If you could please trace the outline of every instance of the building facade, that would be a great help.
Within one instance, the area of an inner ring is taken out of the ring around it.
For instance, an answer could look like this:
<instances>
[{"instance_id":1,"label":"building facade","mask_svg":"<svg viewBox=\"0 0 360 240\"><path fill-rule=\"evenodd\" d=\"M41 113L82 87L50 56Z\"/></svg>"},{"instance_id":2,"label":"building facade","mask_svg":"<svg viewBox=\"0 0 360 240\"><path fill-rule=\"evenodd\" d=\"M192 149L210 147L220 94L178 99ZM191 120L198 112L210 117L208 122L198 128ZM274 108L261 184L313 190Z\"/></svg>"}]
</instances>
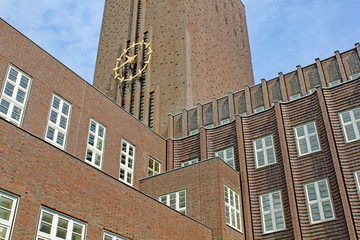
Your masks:
<instances>
[{"instance_id":1,"label":"building facade","mask_svg":"<svg viewBox=\"0 0 360 240\"><path fill-rule=\"evenodd\" d=\"M0 19L0 154L0 239L74 240L97 239L107 240L132 239L355 239L360 238L360 163L359 158L360 122L360 46L355 43L355 48L323 60L316 59L316 63L287 74L280 73L278 77L254 86L246 85L242 90L227 93L225 97L213 97L209 102L185 109L178 114L170 114L167 118L168 124L163 127L170 137L166 138L131 113L119 102L86 82L7 23ZM216 11L221 12L219 4Z\"/></svg>"}]
</instances>

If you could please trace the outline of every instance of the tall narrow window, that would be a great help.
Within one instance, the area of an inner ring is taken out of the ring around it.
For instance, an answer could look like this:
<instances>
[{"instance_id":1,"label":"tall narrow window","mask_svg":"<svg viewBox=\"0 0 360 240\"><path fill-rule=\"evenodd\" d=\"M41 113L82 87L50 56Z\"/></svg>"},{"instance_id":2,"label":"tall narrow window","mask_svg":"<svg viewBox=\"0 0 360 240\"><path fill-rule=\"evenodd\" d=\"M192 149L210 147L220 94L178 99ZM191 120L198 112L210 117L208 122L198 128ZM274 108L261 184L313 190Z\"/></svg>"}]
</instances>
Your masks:
<instances>
[{"instance_id":1,"label":"tall narrow window","mask_svg":"<svg viewBox=\"0 0 360 240\"><path fill-rule=\"evenodd\" d=\"M63 149L65 148L65 145L71 111L71 104L66 101L57 95L53 95L53 97L50 112L45 139L55 145Z\"/></svg>"},{"instance_id":2,"label":"tall narrow window","mask_svg":"<svg viewBox=\"0 0 360 240\"><path fill-rule=\"evenodd\" d=\"M225 209L226 223L232 227L240 231L242 231L241 215L240 210L240 198L238 193L226 185L224 185L225 197Z\"/></svg>"},{"instance_id":3,"label":"tall narrow window","mask_svg":"<svg viewBox=\"0 0 360 240\"><path fill-rule=\"evenodd\" d=\"M41 213L37 235L37 240L56 240L60 239L69 240L85 240L85 230L86 226L84 222L75 219L69 216L59 213L55 211L42 208Z\"/></svg>"},{"instance_id":4,"label":"tall narrow window","mask_svg":"<svg viewBox=\"0 0 360 240\"><path fill-rule=\"evenodd\" d=\"M346 142L350 142L352 141L360 138L360 132L359 127L360 129L360 107L357 107L357 108L345 111L345 112L340 113L340 117L343 130Z\"/></svg>"},{"instance_id":5,"label":"tall narrow window","mask_svg":"<svg viewBox=\"0 0 360 240\"><path fill-rule=\"evenodd\" d=\"M281 197L281 192L279 191L278 191L270 193L264 194L260 196L261 210L262 224L263 228L263 232L266 233L277 231L285 229L285 225L283 209Z\"/></svg>"},{"instance_id":6,"label":"tall narrow window","mask_svg":"<svg viewBox=\"0 0 360 240\"><path fill-rule=\"evenodd\" d=\"M233 147L231 147L219 151L215 153L215 156L218 157L228 164L231 167L235 169L234 158L234 151Z\"/></svg>"},{"instance_id":7,"label":"tall narrow window","mask_svg":"<svg viewBox=\"0 0 360 240\"><path fill-rule=\"evenodd\" d=\"M131 144L128 142L124 140L122 140L121 152L120 163L120 172L119 179L127 184L132 186L133 184L134 167L135 155L135 147Z\"/></svg>"},{"instance_id":8,"label":"tall narrow window","mask_svg":"<svg viewBox=\"0 0 360 240\"><path fill-rule=\"evenodd\" d=\"M303 155L314 152L320 150L320 148L315 122L311 122L301 125L297 126L294 128L295 132L297 146L299 155Z\"/></svg>"},{"instance_id":9,"label":"tall narrow window","mask_svg":"<svg viewBox=\"0 0 360 240\"><path fill-rule=\"evenodd\" d=\"M111 232L109 231L104 230L103 236L103 240L132 240L128 238L127 238Z\"/></svg>"},{"instance_id":10,"label":"tall narrow window","mask_svg":"<svg viewBox=\"0 0 360 240\"><path fill-rule=\"evenodd\" d=\"M154 111L155 105L154 92L152 92L150 93L150 97L149 114L149 127L152 128L154 127Z\"/></svg>"},{"instance_id":11,"label":"tall narrow window","mask_svg":"<svg viewBox=\"0 0 360 240\"><path fill-rule=\"evenodd\" d=\"M159 201L164 204L184 214L186 214L186 190L182 190L180 191L179 191L163 195L159 197Z\"/></svg>"},{"instance_id":12,"label":"tall narrow window","mask_svg":"<svg viewBox=\"0 0 360 240\"><path fill-rule=\"evenodd\" d=\"M148 175L149 176L151 176L159 174L161 170L161 166L160 162L151 157L149 157Z\"/></svg>"},{"instance_id":13,"label":"tall narrow window","mask_svg":"<svg viewBox=\"0 0 360 240\"><path fill-rule=\"evenodd\" d=\"M86 162L96 167L101 168L102 166L103 155L104 149L104 145L106 130L106 128L95 120L91 119L90 122L88 139L87 143L86 158Z\"/></svg>"},{"instance_id":14,"label":"tall narrow window","mask_svg":"<svg viewBox=\"0 0 360 240\"><path fill-rule=\"evenodd\" d=\"M30 90L31 82L31 78L24 73L18 69L10 65L9 70L4 86L0 100L0 116L11 122L12 122L18 126L20 126L22 121L26 105L27 104L28 94Z\"/></svg>"},{"instance_id":15,"label":"tall narrow window","mask_svg":"<svg viewBox=\"0 0 360 240\"><path fill-rule=\"evenodd\" d=\"M14 224L15 214L17 206L17 202L18 198L5 192L0 190L0 239L3 240L9 240L11 236L13 224Z\"/></svg>"},{"instance_id":16,"label":"tall narrow window","mask_svg":"<svg viewBox=\"0 0 360 240\"><path fill-rule=\"evenodd\" d=\"M139 120L142 121L143 121L144 117L144 112L145 96L145 79L143 76L140 80L141 86L140 100L139 115Z\"/></svg>"},{"instance_id":17,"label":"tall narrow window","mask_svg":"<svg viewBox=\"0 0 360 240\"><path fill-rule=\"evenodd\" d=\"M271 135L269 136L264 137L254 140L254 143L253 141L255 154L256 166L257 168L260 167L268 165L276 162L275 153L273 143L273 136Z\"/></svg>"},{"instance_id":18,"label":"tall narrow window","mask_svg":"<svg viewBox=\"0 0 360 240\"><path fill-rule=\"evenodd\" d=\"M328 183L327 179L322 180L306 184L305 187L307 201L308 209L309 213L310 223L315 223L323 221L328 220L334 219L333 207L329 191Z\"/></svg>"}]
</instances>

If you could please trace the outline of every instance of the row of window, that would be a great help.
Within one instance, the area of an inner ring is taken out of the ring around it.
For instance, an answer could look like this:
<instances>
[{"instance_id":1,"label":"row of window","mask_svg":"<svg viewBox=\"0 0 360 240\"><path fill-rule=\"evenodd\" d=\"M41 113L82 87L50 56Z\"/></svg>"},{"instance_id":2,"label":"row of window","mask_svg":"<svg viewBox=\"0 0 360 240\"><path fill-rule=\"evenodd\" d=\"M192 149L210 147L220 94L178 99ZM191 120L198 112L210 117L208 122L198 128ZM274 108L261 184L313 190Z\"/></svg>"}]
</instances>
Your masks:
<instances>
[{"instance_id":1,"label":"row of window","mask_svg":"<svg viewBox=\"0 0 360 240\"><path fill-rule=\"evenodd\" d=\"M68 240L84 240L86 233L86 223L82 221L69 216L47 208L45 207L41 207L40 216L36 234L36 240L57 240L61 239ZM14 223L19 197L16 196L0 190L0 240L11 240L12 228ZM129 240L129 239L108 231L104 230L103 235L103 240Z\"/></svg>"}]
</instances>

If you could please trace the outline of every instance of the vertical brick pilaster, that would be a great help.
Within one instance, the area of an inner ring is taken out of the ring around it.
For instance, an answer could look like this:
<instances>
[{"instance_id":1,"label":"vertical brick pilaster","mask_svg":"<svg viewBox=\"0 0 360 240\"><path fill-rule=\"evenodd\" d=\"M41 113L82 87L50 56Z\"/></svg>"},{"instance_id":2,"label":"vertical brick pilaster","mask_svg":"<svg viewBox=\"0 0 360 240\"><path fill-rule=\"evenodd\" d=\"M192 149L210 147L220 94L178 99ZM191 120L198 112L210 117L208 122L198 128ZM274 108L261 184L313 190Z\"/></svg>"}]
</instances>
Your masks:
<instances>
[{"instance_id":1,"label":"vertical brick pilaster","mask_svg":"<svg viewBox=\"0 0 360 240\"><path fill-rule=\"evenodd\" d=\"M285 81L285 78L282 72L280 72L279 74L278 72L280 83L280 85L282 97L282 101L286 102L290 99L288 99L288 95Z\"/></svg>"},{"instance_id":2,"label":"vertical brick pilaster","mask_svg":"<svg viewBox=\"0 0 360 240\"><path fill-rule=\"evenodd\" d=\"M252 108L252 104L251 100L250 89L249 85L244 85L245 93L246 108L247 114L251 114L253 113Z\"/></svg>"},{"instance_id":3,"label":"vertical brick pilaster","mask_svg":"<svg viewBox=\"0 0 360 240\"><path fill-rule=\"evenodd\" d=\"M360 47L359 43L355 43L355 47L359 58L360 58Z\"/></svg>"},{"instance_id":4,"label":"vertical brick pilaster","mask_svg":"<svg viewBox=\"0 0 360 240\"><path fill-rule=\"evenodd\" d=\"M204 126L203 125L203 105L202 107L201 103L197 103L197 119L198 127Z\"/></svg>"},{"instance_id":5,"label":"vertical brick pilaster","mask_svg":"<svg viewBox=\"0 0 360 240\"><path fill-rule=\"evenodd\" d=\"M218 126L220 122L219 119L218 104L218 100L214 97L212 98L212 102L213 118L213 122L214 126Z\"/></svg>"},{"instance_id":6,"label":"vertical brick pilaster","mask_svg":"<svg viewBox=\"0 0 360 240\"><path fill-rule=\"evenodd\" d=\"M286 143L286 138L284 125L280 103L275 101L275 109L277 124L278 132L280 141L281 151L284 168L285 176L288 192L289 201L291 218L294 231L294 239L302 239L300 224L296 200L294 185L293 180L290 160L287 142Z\"/></svg>"},{"instance_id":7,"label":"vertical brick pilaster","mask_svg":"<svg viewBox=\"0 0 360 240\"><path fill-rule=\"evenodd\" d=\"M188 135L189 134L188 123L188 113L186 109L182 109L182 135L183 137Z\"/></svg>"},{"instance_id":8,"label":"vertical brick pilaster","mask_svg":"<svg viewBox=\"0 0 360 240\"><path fill-rule=\"evenodd\" d=\"M166 150L167 148L166 157L166 169L164 170L168 171L174 168L174 148L173 150L174 144L172 139L167 139L166 142Z\"/></svg>"},{"instance_id":9,"label":"vertical brick pilaster","mask_svg":"<svg viewBox=\"0 0 360 240\"><path fill-rule=\"evenodd\" d=\"M170 138L174 138L174 116L171 114L169 114L168 117L168 135Z\"/></svg>"},{"instance_id":10,"label":"vertical brick pilaster","mask_svg":"<svg viewBox=\"0 0 360 240\"><path fill-rule=\"evenodd\" d=\"M228 91L227 95L228 99L229 109L229 117L230 121L233 121L235 118L235 111L234 96L232 92L230 91Z\"/></svg>"},{"instance_id":11,"label":"vertical brick pilaster","mask_svg":"<svg viewBox=\"0 0 360 240\"><path fill-rule=\"evenodd\" d=\"M263 95L264 105L265 109L270 108L270 103L268 89L267 83L265 79L261 79L262 91Z\"/></svg>"},{"instance_id":12,"label":"vertical brick pilaster","mask_svg":"<svg viewBox=\"0 0 360 240\"><path fill-rule=\"evenodd\" d=\"M246 239L254 239L253 232L252 217L250 200L249 185L248 179L246 159L245 150L245 146L243 134L243 126L241 117L237 115L235 118L236 122L236 131L238 142L239 159L240 169L240 179L242 192L241 196L242 200L243 211L242 212L243 216L242 217L244 225L244 231Z\"/></svg>"},{"instance_id":13,"label":"vertical brick pilaster","mask_svg":"<svg viewBox=\"0 0 360 240\"><path fill-rule=\"evenodd\" d=\"M303 71L300 65L299 65L295 68L297 68L297 71L300 85L302 97L303 96L307 94L307 89L303 73Z\"/></svg>"},{"instance_id":14,"label":"vertical brick pilaster","mask_svg":"<svg viewBox=\"0 0 360 240\"><path fill-rule=\"evenodd\" d=\"M317 67L321 82L322 87L326 87L328 86L326 81L322 66L322 64L319 58L317 58L315 59Z\"/></svg>"},{"instance_id":15,"label":"vertical brick pilaster","mask_svg":"<svg viewBox=\"0 0 360 240\"><path fill-rule=\"evenodd\" d=\"M338 50L334 52L336 57L337 62L341 73L342 81L343 82L347 81L347 77L345 69L343 63L341 55Z\"/></svg>"},{"instance_id":16,"label":"vertical brick pilaster","mask_svg":"<svg viewBox=\"0 0 360 240\"><path fill-rule=\"evenodd\" d=\"M143 122L147 125L148 125L149 119L149 112L151 85L151 71L152 73L151 66L151 60L149 64L148 63L145 79L145 92L144 111L144 118ZM150 25L148 34L149 38L149 43L152 43L153 29Z\"/></svg>"},{"instance_id":17,"label":"vertical brick pilaster","mask_svg":"<svg viewBox=\"0 0 360 240\"><path fill-rule=\"evenodd\" d=\"M199 129L200 137L200 160L206 160L208 158L207 149L207 142L206 129L204 127L200 127Z\"/></svg>"},{"instance_id":18,"label":"vertical brick pilaster","mask_svg":"<svg viewBox=\"0 0 360 240\"><path fill-rule=\"evenodd\" d=\"M154 102L154 131L159 133L161 123L162 124L164 124L160 122L160 111L161 93L160 88L157 84L155 87ZM161 132L160 134L162 134Z\"/></svg>"},{"instance_id":19,"label":"vertical brick pilaster","mask_svg":"<svg viewBox=\"0 0 360 240\"><path fill-rule=\"evenodd\" d=\"M135 85L135 89L134 104L134 111L133 115L138 119L139 118L140 104L141 87L141 83L140 79L136 79Z\"/></svg>"},{"instance_id":20,"label":"vertical brick pilaster","mask_svg":"<svg viewBox=\"0 0 360 240\"><path fill-rule=\"evenodd\" d=\"M351 209L344 179L337 149L335 142L334 135L332 129L330 120L327 109L326 102L323 92L321 88L316 89L321 110L326 132L332 158L333 166L334 164L335 173L339 189L341 200L342 205L348 230L350 239L357 239L356 230L355 231L354 221Z\"/></svg>"}]
</instances>

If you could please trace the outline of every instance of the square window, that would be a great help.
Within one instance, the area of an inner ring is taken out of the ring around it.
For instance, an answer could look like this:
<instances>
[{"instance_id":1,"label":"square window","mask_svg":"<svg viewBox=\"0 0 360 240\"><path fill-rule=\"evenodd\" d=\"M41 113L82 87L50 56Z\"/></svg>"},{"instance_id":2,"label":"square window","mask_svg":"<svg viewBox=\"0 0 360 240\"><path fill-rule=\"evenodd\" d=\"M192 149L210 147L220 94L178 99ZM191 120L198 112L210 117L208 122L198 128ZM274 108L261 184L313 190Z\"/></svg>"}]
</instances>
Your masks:
<instances>
[{"instance_id":1,"label":"square window","mask_svg":"<svg viewBox=\"0 0 360 240\"><path fill-rule=\"evenodd\" d=\"M311 122L309 123L308 123L297 126L294 128L296 140L299 156L300 156L314 152L318 151L320 150L320 146L317 133L315 122Z\"/></svg>"},{"instance_id":2,"label":"square window","mask_svg":"<svg viewBox=\"0 0 360 240\"><path fill-rule=\"evenodd\" d=\"M105 127L98 122L92 119L91 118L89 128L89 132L87 144L86 156L85 158L87 163L91 164L91 165L101 169L102 167L102 163L104 151L104 147L106 132L106 127Z\"/></svg>"},{"instance_id":3,"label":"square window","mask_svg":"<svg viewBox=\"0 0 360 240\"><path fill-rule=\"evenodd\" d=\"M259 138L253 141L255 157L256 165L257 168L260 167L275 163L276 159L273 141L273 137L274 136L271 135L260 138Z\"/></svg>"},{"instance_id":4,"label":"square window","mask_svg":"<svg viewBox=\"0 0 360 240\"><path fill-rule=\"evenodd\" d=\"M25 73L17 69L14 66L10 66L8 74L4 84L2 95L0 97L0 116L11 122L15 123L18 126L20 126L24 113L29 93L31 81L31 77L27 77Z\"/></svg>"}]
</instances>

